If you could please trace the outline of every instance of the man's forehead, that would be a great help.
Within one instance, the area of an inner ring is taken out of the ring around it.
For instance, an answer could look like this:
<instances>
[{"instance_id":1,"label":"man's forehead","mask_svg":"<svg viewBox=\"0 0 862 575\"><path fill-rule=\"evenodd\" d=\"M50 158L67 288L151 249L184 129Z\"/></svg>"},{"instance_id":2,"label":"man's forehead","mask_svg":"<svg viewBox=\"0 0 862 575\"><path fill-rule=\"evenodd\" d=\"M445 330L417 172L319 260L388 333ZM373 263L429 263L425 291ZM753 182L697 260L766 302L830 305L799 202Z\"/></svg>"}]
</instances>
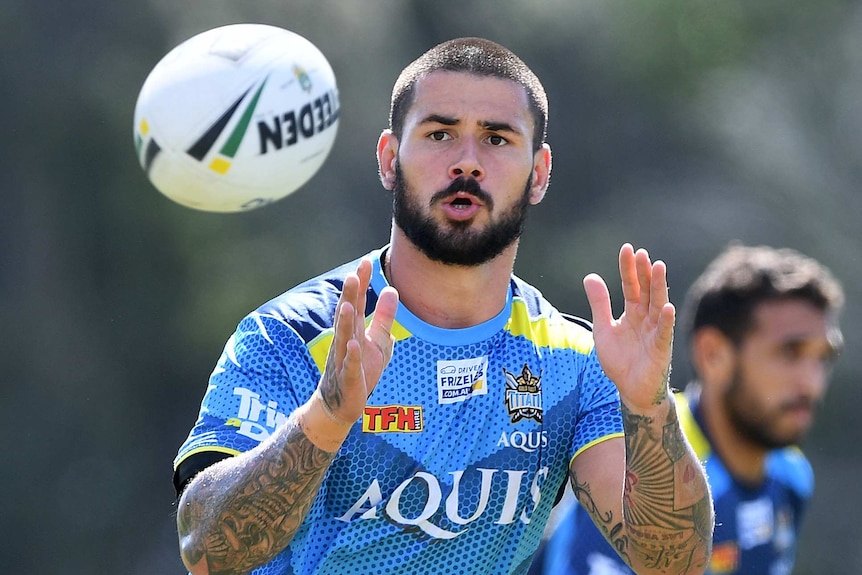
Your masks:
<instances>
[{"instance_id":1,"label":"man's forehead","mask_svg":"<svg viewBox=\"0 0 862 575\"><path fill-rule=\"evenodd\" d=\"M828 329L828 318L825 312L806 300L800 299L782 299L763 302L754 308L751 335L758 335L779 339L825 339Z\"/></svg>"},{"instance_id":2,"label":"man's forehead","mask_svg":"<svg viewBox=\"0 0 862 575\"><path fill-rule=\"evenodd\" d=\"M509 79L460 72L444 71L435 71L420 78L416 83L413 101L407 115L421 118L436 115L462 121L475 121L487 123L510 122L517 120L524 122L531 122L528 96L524 87Z\"/></svg>"}]
</instances>

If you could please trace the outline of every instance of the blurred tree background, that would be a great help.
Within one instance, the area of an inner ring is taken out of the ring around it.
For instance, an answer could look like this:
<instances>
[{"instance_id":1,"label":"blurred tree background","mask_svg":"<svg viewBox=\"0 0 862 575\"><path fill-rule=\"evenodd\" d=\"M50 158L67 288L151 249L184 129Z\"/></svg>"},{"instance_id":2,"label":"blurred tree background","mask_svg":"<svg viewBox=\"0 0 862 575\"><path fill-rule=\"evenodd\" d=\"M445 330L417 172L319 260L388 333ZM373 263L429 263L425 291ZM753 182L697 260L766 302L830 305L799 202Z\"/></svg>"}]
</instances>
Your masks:
<instances>
[{"instance_id":1,"label":"blurred tree background","mask_svg":"<svg viewBox=\"0 0 862 575\"><path fill-rule=\"evenodd\" d=\"M193 422L213 364L241 315L296 283L383 244L388 240L390 199L377 180L374 145L387 120L389 90L402 67L432 45L452 37L476 35L499 41L519 54L544 80L551 102L549 139L555 158L550 194L532 213L516 266L518 274L538 286L562 309L590 317L580 279L592 270L614 279L619 244L630 241L669 263L672 298L678 303L692 279L729 241L794 247L827 263L844 282L849 298L843 324L848 344L820 418L805 447L817 472L818 487L802 537L796 575L862 573L862 551L856 512L862 508L858 479L862 473L862 427L859 423L862 260L862 6L858 1L608 0L437 0L197 2L13 2L0 11L2 96L0 155L3 201L0 210L0 356L3 456L0 565L4 574L183 574L176 546L171 461ZM342 109L338 138L324 169L293 196L255 212L227 215L205 214L176 205L151 188L137 162L132 141L132 114L138 91L150 69L173 46L204 29L235 22L265 22L301 33L326 53L338 77ZM680 386L690 374L683 348L676 351L675 378Z\"/></svg>"}]
</instances>

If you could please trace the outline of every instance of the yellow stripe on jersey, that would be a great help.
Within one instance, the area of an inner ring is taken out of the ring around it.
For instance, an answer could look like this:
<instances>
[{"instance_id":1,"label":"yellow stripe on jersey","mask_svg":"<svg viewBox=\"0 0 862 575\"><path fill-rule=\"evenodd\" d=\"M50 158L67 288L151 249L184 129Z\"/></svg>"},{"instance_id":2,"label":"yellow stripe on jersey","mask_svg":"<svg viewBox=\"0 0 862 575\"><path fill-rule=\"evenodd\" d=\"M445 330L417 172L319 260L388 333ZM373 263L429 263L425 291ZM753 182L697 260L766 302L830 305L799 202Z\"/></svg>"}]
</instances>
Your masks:
<instances>
[{"instance_id":1,"label":"yellow stripe on jersey","mask_svg":"<svg viewBox=\"0 0 862 575\"><path fill-rule=\"evenodd\" d=\"M592 351L594 344L591 331L577 324L564 320L552 323L546 317L531 319L525 302L519 298L514 298L512 305L512 313L505 327L513 336L522 336L533 342L538 346L560 349L571 349L587 355ZM309 342L308 348L319 371L323 371L333 336L333 329L326 330ZM413 335L396 320L393 324L391 332L397 342L406 339ZM366 326L370 323L372 316L366 318Z\"/></svg>"},{"instance_id":2,"label":"yellow stripe on jersey","mask_svg":"<svg viewBox=\"0 0 862 575\"><path fill-rule=\"evenodd\" d=\"M331 328L326 330L312 340L308 345L308 349L320 373L324 373L323 372L333 336L333 330Z\"/></svg>"},{"instance_id":3,"label":"yellow stripe on jersey","mask_svg":"<svg viewBox=\"0 0 862 575\"><path fill-rule=\"evenodd\" d=\"M703 434L696 421L690 407L687 399L683 393L675 393L674 396L677 407L677 415L683 432L691 444L696 454L701 461L706 461L711 452L711 448L706 438Z\"/></svg>"},{"instance_id":4,"label":"yellow stripe on jersey","mask_svg":"<svg viewBox=\"0 0 862 575\"><path fill-rule=\"evenodd\" d=\"M395 339L397 341L403 340L409 338L412 334L403 326L398 322L394 320L391 330L392 335Z\"/></svg>"},{"instance_id":5,"label":"yellow stripe on jersey","mask_svg":"<svg viewBox=\"0 0 862 575\"><path fill-rule=\"evenodd\" d=\"M594 344L591 332L583 326L564 320L552 323L546 317L531 319L524 301L517 298L513 300L512 314L506 327L513 335L525 337L540 347L547 347L559 349L571 349L587 355L592 351Z\"/></svg>"},{"instance_id":6,"label":"yellow stripe on jersey","mask_svg":"<svg viewBox=\"0 0 862 575\"><path fill-rule=\"evenodd\" d=\"M319 371L323 372L328 354L334 334L333 329L329 328L310 341L308 345L308 349ZM391 333L395 338L396 341L407 339L412 334L399 323L395 321L392 326ZM366 327L370 324L373 314L366 319Z\"/></svg>"},{"instance_id":7,"label":"yellow stripe on jersey","mask_svg":"<svg viewBox=\"0 0 862 575\"><path fill-rule=\"evenodd\" d=\"M174 471L176 471L180 464L193 455L204 452L218 452L233 456L239 455L241 451L235 449L214 445L206 445L194 449L188 452L183 454L182 458L178 459L174 462Z\"/></svg>"},{"instance_id":8,"label":"yellow stripe on jersey","mask_svg":"<svg viewBox=\"0 0 862 575\"><path fill-rule=\"evenodd\" d=\"M572 462L582 453L589 448L600 443L602 443L610 439L619 438L624 438L625 436L624 432L618 432L610 434L598 438L591 441L576 451L576 453L570 458L569 462L569 466L571 469Z\"/></svg>"}]
</instances>

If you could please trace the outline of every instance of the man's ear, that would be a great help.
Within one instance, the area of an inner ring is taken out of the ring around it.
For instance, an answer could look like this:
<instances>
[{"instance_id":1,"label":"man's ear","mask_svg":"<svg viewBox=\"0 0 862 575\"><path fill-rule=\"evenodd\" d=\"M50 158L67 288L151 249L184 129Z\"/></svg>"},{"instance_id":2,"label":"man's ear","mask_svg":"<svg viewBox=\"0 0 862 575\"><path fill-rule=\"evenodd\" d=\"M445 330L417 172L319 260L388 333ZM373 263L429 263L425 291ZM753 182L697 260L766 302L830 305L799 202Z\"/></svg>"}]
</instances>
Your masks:
<instances>
[{"instance_id":1,"label":"man's ear","mask_svg":"<svg viewBox=\"0 0 862 575\"><path fill-rule=\"evenodd\" d=\"M735 359L736 349L733 343L719 330L713 327L701 327L693 335L691 349L693 366L699 378L704 386L708 385L723 387L732 379L735 366Z\"/></svg>"},{"instance_id":2,"label":"man's ear","mask_svg":"<svg viewBox=\"0 0 862 575\"><path fill-rule=\"evenodd\" d=\"M396 170L398 147L398 140L392 131L387 129L382 132L378 140L377 149L377 156L379 175L382 184L385 189L390 190L394 189L396 178Z\"/></svg>"},{"instance_id":3,"label":"man's ear","mask_svg":"<svg viewBox=\"0 0 862 575\"><path fill-rule=\"evenodd\" d=\"M551 148L546 142L539 150L534 153L534 161L532 175L532 184L530 190L530 204L534 205L541 202L548 188L552 162Z\"/></svg>"}]
</instances>

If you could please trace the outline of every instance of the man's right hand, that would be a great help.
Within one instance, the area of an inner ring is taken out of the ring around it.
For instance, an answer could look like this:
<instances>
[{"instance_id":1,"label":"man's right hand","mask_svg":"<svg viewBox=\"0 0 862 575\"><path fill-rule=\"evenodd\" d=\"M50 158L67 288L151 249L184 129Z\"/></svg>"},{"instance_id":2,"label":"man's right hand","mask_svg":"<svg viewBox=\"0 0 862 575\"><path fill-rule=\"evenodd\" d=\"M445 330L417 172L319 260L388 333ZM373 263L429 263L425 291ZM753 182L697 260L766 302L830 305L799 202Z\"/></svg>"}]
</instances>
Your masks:
<instances>
[{"instance_id":1,"label":"man's right hand","mask_svg":"<svg viewBox=\"0 0 862 575\"><path fill-rule=\"evenodd\" d=\"M370 324L366 327L364 313L372 269L371 261L362 259L355 273L346 276L335 314L333 338L322 377L314 394L307 404L302 418L303 428L310 440L320 448L331 452L336 451L354 423L361 417L367 401L392 356L394 341L391 331L398 304L398 293L393 287L386 287L380 294Z\"/></svg>"}]
</instances>

